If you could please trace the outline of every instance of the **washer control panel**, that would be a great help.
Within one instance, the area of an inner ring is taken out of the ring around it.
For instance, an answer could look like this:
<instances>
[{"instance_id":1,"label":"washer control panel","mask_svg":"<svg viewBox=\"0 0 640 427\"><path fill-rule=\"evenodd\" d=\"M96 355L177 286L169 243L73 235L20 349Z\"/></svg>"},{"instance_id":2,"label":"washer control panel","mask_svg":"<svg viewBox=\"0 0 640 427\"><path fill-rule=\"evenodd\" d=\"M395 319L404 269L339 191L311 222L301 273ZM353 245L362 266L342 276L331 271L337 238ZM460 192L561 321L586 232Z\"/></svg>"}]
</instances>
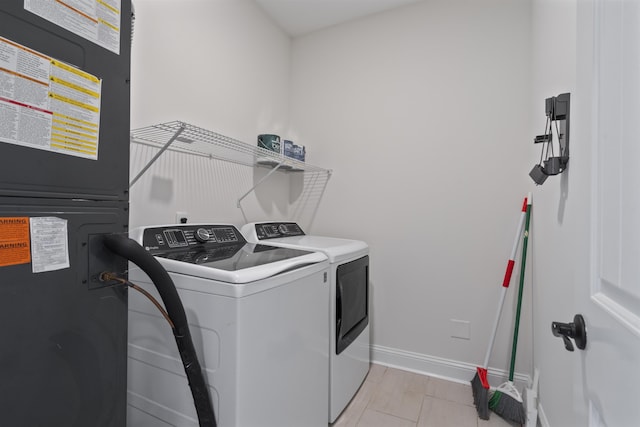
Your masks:
<instances>
[{"instance_id":1,"label":"washer control panel","mask_svg":"<svg viewBox=\"0 0 640 427\"><path fill-rule=\"evenodd\" d=\"M276 238L296 236L305 235L305 234L298 224L293 222L272 222L270 223L261 223L255 225L257 239L262 240Z\"/></svg>"},{"instance_id":2,"label":"washer control panel","mask_svg":"<svg viewBox=\"0 0 640 427\"><path fill-rule=\"evenodd\" d=\"M219 246L245 244L246 241L235 227L231 225L179 224L175 225L146 228L143 235L143 245L147 251L154 253L159 252L165 252L175 250L184 250L193 247L214 247Z\"/></svg>"}]
</instances>

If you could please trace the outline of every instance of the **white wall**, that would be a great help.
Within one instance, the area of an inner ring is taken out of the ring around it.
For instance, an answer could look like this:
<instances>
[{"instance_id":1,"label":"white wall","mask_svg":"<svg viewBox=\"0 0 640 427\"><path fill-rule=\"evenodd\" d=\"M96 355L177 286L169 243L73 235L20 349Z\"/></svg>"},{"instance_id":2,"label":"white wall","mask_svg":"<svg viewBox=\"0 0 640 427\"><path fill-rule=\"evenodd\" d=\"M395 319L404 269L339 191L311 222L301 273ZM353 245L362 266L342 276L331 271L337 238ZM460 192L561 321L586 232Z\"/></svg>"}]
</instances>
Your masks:
<instances>
[{"instance_id":1,"label":"white wall","mask_svg":"<svg viewBox=\"0 0 640 427\"><path fill-rule=\"evenodd\" d=\"M529 156L533 136L530 132L531 30L530 3L505 0L430 0L297 38L293 42L291 120L296 137L308 146L308 160L334 169L311 232L362 239L371 245L372 322L374 354L389 363L407 364L410 358L419 360L412 368L437 370L430 361L442 367L450 362L473 367L482 364L507 260L510 252L523 198L532 187L528 173L535 159ZM513 314L518 279L516 270L490 366L508 371ZM530 294L527 284L516 371L528 374L531 370ZM451 338L451 319L471 321L470 340ZM461 372L460 380L470 381L473 371ZM445 369L434 373L453 375Z\"/></svg>"},{"instance_id":2,"label":"white wall","mask_svg":"<svg viewBox=\"0 0 640 427\"><path fill-rule=\"evenodd\" d=\"M253 144L258 133L273 133L285 135L289 110L290 40L251 0L135 0L136 16L132 58L132 129L179 120ZM131 189L131 227L175 222L175 211L188 211L192 221L208 221L229 222L240 225L247 219L254 220L269 216L287 216L289 207L289 179L277 172L268 186L263 186L243 202L243 211L236 207L236 200L266 173L265 169L253 169L238 165L167 152ZM151 158L156 150L135 144L132 148L132 179Z\"/></svg>"},{"instance_id":3,"label":"white wall","mask_svg":"<svg viewBox=\"0 0 640 427\"><path fill-rule=\"evenodd\" d=\"M544 126L544 99L565 92L571 92L572 113L570 142L571 156L569 167L562 175L548 178L544 184L534 190L535 207L532 228L532 259L534 290L534 364L540 371L540 397L543 408L542 417L554 426L583 426L570 398L574 390L572 366L580 355L565 351L561 339L553 336L550 329L551 321L571 322L575 313L572 263L577 255L571 244L576 235L572 235L575 226L588 212L576 205L578 197L570 198L573 191L589 191L580 186L587 184L589 179L576 181L578 168L584 168L588 151L577 137L580 126L586 126L577 121L575 103L580 101L580 95L575 93L576 77L576 1L535 0L533 4L533 75L531 115L532 119L532 132L542 133ZM539 147L531 147L532 164L540 158Z\"/></svg>"},{"instance_id":4,"label":"white wall","mask_svg":"<svg viewBox=\"0 0 640 427\"><path fill-rule=\"evenodd\" d=\"M544 107L544 99L565 92L571 92L571 112L570 159L568 168L561 176L551 177L535 190L534 197L536 201L532 238L535 243L532 248L534 292L534 364L540 371L540 413L543 426L583 426L588 424L586 402L582 384L585 355L579 349L572 353L565 351L562 340L551 334L550 326L552 321L570 322L575 314L585 310L576 303L579 286L588 287L588 279L583 282L578 278L590 276L588 271L575 271L575 265L585 265L580 260L588 255L590 237L587 232L590 212L591 156L589 138L590 123L579 114L590 108L589 93L577 91L579 76L590 76L590 63L582 61L583 68L578 66L577 44L590 45L590 40L578 41L578 2L574 0L559 1L547 0L534 0L533 5L533 54L532 117L540 118L532 124L542 129L544 117L540 114ZM541 155L536 148L530 156ZM586 25L591 26L592 20L587 18Z\"/></svg>"}]
</instances>

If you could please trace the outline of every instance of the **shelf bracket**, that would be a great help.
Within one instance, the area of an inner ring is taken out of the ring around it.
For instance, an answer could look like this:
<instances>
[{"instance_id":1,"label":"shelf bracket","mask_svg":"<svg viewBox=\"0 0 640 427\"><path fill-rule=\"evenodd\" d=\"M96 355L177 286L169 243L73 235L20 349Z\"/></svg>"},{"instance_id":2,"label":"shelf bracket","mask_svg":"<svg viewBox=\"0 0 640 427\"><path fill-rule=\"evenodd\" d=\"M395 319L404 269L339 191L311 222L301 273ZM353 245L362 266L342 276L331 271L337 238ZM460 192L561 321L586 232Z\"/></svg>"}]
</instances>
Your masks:
<instances>
[{"instance_id":1,"label":"shelf bracket","mask_svg":"<svg viewBox=\"0 0 640 427\"><path fill-rule=\"evenodd\" d=\"M241 203L244 198L245 198L259 186L264 182L277 170L283 165L284 161L279 161L281 162L274 166L272 170L271 170L255 184L237 200L237 208L241 208Z\"/></svg>"},{"instance_id":2,"label":"shelf bracket","mask_svg":"<svg viewBox=\"0 0 640 427\"><path fill-rule=\"evenodd\" d=\"M176 131L172 137L164 145L156 154L142 169L131 181L129 185L130 189L137 181L151 166L169 147L179 136L185 129L185 125L181 123L181 125Z\"/></svg>"}]
</instances>

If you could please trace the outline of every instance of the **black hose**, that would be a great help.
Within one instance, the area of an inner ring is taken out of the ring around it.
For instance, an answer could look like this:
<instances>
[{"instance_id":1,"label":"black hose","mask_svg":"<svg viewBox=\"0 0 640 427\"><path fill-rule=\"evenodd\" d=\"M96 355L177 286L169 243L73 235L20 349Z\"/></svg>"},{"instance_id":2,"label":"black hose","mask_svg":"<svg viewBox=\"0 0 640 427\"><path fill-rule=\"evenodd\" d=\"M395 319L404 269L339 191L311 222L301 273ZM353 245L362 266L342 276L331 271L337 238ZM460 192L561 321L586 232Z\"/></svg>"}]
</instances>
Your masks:
<instances>
[{"instance_id":1,"label":"black hose","mask_svg":"<svg viewBox=\"0 0 640 427\"><path fill-rule=\"evenodd\" d=\"M121 256L134 263L147 274L157 289L168 314L175 326L173 330L174 336L184 367L194 401L200 427L216 427L215 413L195 350L189 329L183 305L173 282L170 276L157 260L135 241L123 235L112 234L104 236L104 245L114 253Z\"/></svg>"}]
</instances>

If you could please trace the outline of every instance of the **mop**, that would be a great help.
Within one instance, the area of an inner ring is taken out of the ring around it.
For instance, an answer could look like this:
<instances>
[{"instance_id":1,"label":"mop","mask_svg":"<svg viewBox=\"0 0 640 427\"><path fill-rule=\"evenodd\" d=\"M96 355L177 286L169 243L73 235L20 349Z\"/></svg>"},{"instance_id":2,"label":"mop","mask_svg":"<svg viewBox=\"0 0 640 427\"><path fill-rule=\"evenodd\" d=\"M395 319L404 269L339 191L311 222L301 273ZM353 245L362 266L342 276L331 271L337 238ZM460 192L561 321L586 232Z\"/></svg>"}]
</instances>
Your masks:
<instances>
[{"instance_id":1,"label":"mop","mask_svg":"<svg viewBox=\"0 0 640 427\"><path fill-rule=\"evenodd\" d=\"M491 336L482 367L477 367L477 371L471 382L474 400L478 415L482 420L489 420L489 412L488 399L489 385L487 377L487 370L490 356L494 342L504 301L507 289L510 283L517 250L522 233L526 214L527 198L525 198L522 207L521 214L517 230L510 257L508 261L503 281L500 298Z\"/></svg>"},{"instance_id":2,"label":"mop","mask_svg":"<svg viewBox=\"0 0 640 427\"><path fill-rule=\"evenodd\" d=\"M509 376L509 380L498 387L492 396L489 402L489 408L499 415L507 420L520 424L526 423L527 415L524 406L522 397L513 383L518 335L523 289L527 246L531 211L531 197L529 192L527 205L525 231L524 234L520 275L518 298L511 358Z\"/></svg>"}]
</instances>

